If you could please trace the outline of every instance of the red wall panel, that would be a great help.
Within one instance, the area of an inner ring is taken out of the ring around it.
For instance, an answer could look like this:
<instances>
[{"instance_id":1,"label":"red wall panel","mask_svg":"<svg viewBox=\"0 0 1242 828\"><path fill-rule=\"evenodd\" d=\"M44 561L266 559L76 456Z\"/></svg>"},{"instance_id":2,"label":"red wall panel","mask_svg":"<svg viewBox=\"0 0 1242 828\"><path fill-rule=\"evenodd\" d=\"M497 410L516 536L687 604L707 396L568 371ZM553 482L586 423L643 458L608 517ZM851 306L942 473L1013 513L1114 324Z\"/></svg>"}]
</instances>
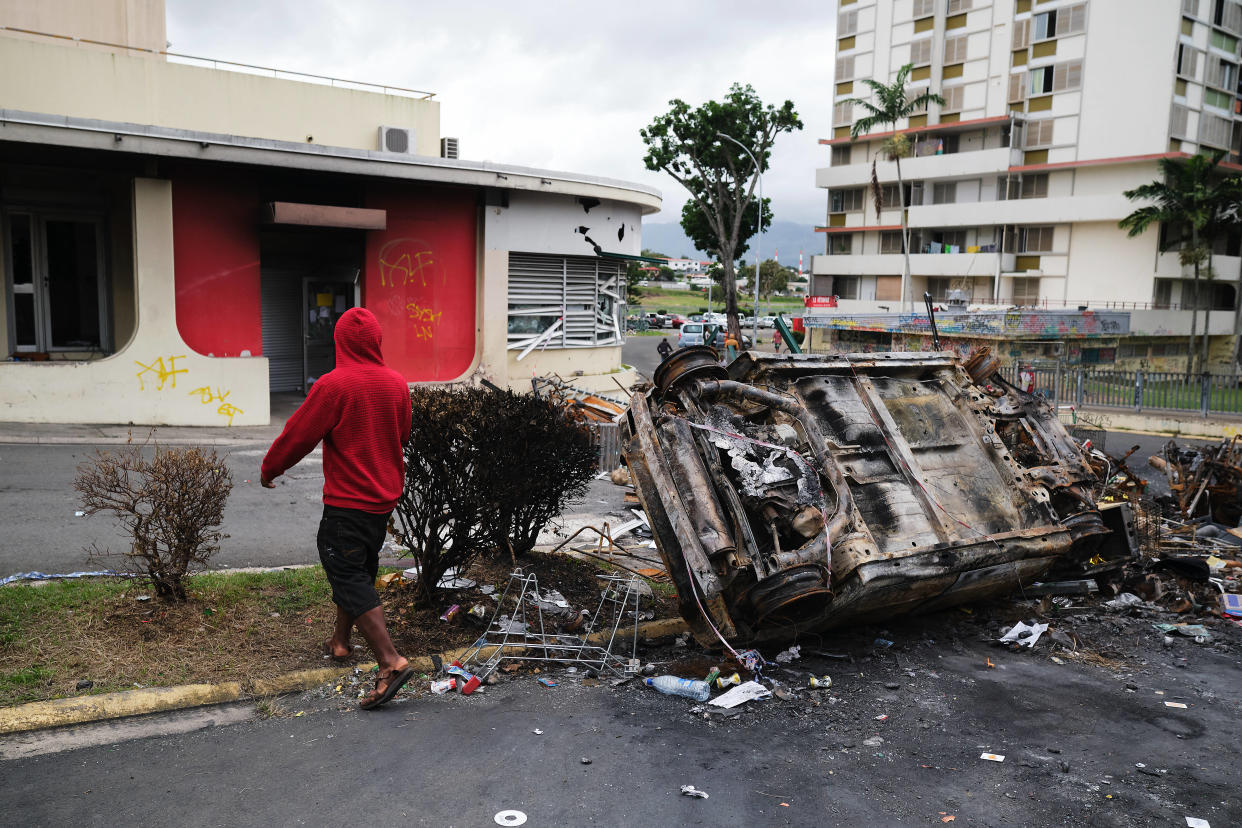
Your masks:
<instances>
[{"instance_id":1,"label":"red wall panel","mask_svg":"<svg viewBox=\"0 0 1242 828\"><path fill-rule=\"evenodd\" d=\"M386 363L412 382L447 381L461 377L472 365L476 348L477 287L476 264L477 213L475 192L451 189L415 188L410 185L373 184L368 193L366 207L387 210L387 230L368 232L362 304L376 314L384 330L383 351Z\"/></svg>"},{"instance_id":2,"label":"red wall panel","mask_svg":"<svg viewBox=\"0 0 1242 828\"><path fill-rule=\"evenodd\" d=\"M219 357L235 357L247 350L253 357L262 355L262 328L260 304L260 263L258 229L258 194L252 185L243 180L190 174L173 176L172 185L176 320L181 337L194 351Z\"/></svg>"}]
</instances>

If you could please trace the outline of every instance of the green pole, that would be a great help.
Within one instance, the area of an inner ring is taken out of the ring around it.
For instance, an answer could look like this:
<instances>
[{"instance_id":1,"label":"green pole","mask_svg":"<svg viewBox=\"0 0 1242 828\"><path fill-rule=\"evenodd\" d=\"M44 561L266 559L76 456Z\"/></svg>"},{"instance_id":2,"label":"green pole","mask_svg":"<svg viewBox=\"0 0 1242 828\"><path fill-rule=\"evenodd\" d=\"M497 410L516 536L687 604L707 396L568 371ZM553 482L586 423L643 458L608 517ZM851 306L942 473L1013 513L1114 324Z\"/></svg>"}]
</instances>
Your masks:
<instances>
[{"instance_id":1,"label":"green pole","mask_svg":"<svg viewBox=\"0 0 1242 828\"><path fill-rule=\"evenodd\" d=\"M793 336L791 330L786 323L782 315L778 314L775 318L775 325L779 331L786 345L788 351L792 353L801 354L802 352L800 347Z\"/></svg>"}]
</instances>

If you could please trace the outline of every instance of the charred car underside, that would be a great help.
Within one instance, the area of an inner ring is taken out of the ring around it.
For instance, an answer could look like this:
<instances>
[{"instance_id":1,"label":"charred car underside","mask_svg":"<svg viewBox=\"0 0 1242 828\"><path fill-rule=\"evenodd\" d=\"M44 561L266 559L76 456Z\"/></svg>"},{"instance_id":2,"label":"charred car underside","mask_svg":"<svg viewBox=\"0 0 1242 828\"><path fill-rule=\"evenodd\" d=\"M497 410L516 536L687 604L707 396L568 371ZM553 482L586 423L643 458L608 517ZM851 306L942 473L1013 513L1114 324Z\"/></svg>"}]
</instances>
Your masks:
<instances>
[{"instance_id":1,"label":"charred car underside","mask_svg":"<svg viewBox=\"0 0 1242 828\"><path fill-rule=\"evenodd\" d=\"M680 610L703 645L720 644L713 627L732 644L762 643L847 623L942 607L1030 585L1056 567L1072 567L1090 560L1107 530L1088 490L1094 479L1087 458L1044 401L1004 382L986 350L964 362L947 353L792 355L743 353L725 369L709 347L681 349L658 367L653 389L634 396L621 424L622 447L635 487L679 596Z\"/></svg>"}]
</instances>

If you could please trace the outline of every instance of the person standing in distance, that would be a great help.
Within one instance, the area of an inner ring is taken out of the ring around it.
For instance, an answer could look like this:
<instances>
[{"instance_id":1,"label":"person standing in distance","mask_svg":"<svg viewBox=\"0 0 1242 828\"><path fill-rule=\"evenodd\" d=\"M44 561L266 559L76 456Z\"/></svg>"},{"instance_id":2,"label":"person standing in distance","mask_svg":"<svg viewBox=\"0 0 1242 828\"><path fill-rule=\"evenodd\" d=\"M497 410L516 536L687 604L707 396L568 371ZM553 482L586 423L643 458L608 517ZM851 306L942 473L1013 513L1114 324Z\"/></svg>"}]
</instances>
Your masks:
<instances>
[{"instance_id":1,"label":"person standing in distance","mask_svg":"<svg viewBox=\"0 0 1242 828\"><path fill-rule=\"evenodd\" d=\"M334 633L324 644L324 653L339 660L352 654L351 629L357 625L379 663L374 690L359 703L363 709L373 709L389 701L415 673L408 660L397 652L388 633L375 582L378 572L378 554L386 535L388 519L404 488L403 444L410 438L411 400L407 384L400 374L384 365L381 353L382 330L376 317L367 309L351 308L342 315L335 326L336 367L315 381L309 394L267 452L261 467L261 485L274 489L273 481L323 442L323 514L317 534L317 548L337 609Z\"/></svg>"},{"instance_id":2,"label":"person standing in distance","mask_svg":"<svg viewBox=\"0 0 1242 828\"><path fill-rule=\"evenodd\" d=\"M667 338L665 336L657 346L657 351L661 358L661 360L667 359L672 352L672 347Z\"/></svg>"}]
</instances>

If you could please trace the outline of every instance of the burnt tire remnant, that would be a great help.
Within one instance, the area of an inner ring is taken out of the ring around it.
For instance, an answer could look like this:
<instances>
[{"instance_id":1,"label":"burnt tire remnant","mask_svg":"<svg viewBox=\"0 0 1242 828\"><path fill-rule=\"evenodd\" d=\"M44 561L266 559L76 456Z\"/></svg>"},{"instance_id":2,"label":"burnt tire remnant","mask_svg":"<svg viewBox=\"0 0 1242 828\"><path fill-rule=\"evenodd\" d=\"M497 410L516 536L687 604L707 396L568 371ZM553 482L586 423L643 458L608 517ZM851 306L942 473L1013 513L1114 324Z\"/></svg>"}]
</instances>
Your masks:
<instances>
[{"instance_id":1,"label":"burnt tire remnant","mask_svg":"<svg viewBox=\"0 0 1242 828\"><path fill-rule=\"evenodd\" d=\"M662 556L678 589L681 612L703 645L719 645L716 630L734 646L780 640L846 623L934 609L1018 589L1053 571L1080 569L1093 560L1107 530L1090 493L1094 477L1087 457L1045 401L1008 383L997 372L998 361L984 351L963 362L948 352L808 355L743 353L725 369L711 348L693 347L678 351L657 368L654 388L634 396L620 426L623 451Z\"/></svg>"}]
</instances>

